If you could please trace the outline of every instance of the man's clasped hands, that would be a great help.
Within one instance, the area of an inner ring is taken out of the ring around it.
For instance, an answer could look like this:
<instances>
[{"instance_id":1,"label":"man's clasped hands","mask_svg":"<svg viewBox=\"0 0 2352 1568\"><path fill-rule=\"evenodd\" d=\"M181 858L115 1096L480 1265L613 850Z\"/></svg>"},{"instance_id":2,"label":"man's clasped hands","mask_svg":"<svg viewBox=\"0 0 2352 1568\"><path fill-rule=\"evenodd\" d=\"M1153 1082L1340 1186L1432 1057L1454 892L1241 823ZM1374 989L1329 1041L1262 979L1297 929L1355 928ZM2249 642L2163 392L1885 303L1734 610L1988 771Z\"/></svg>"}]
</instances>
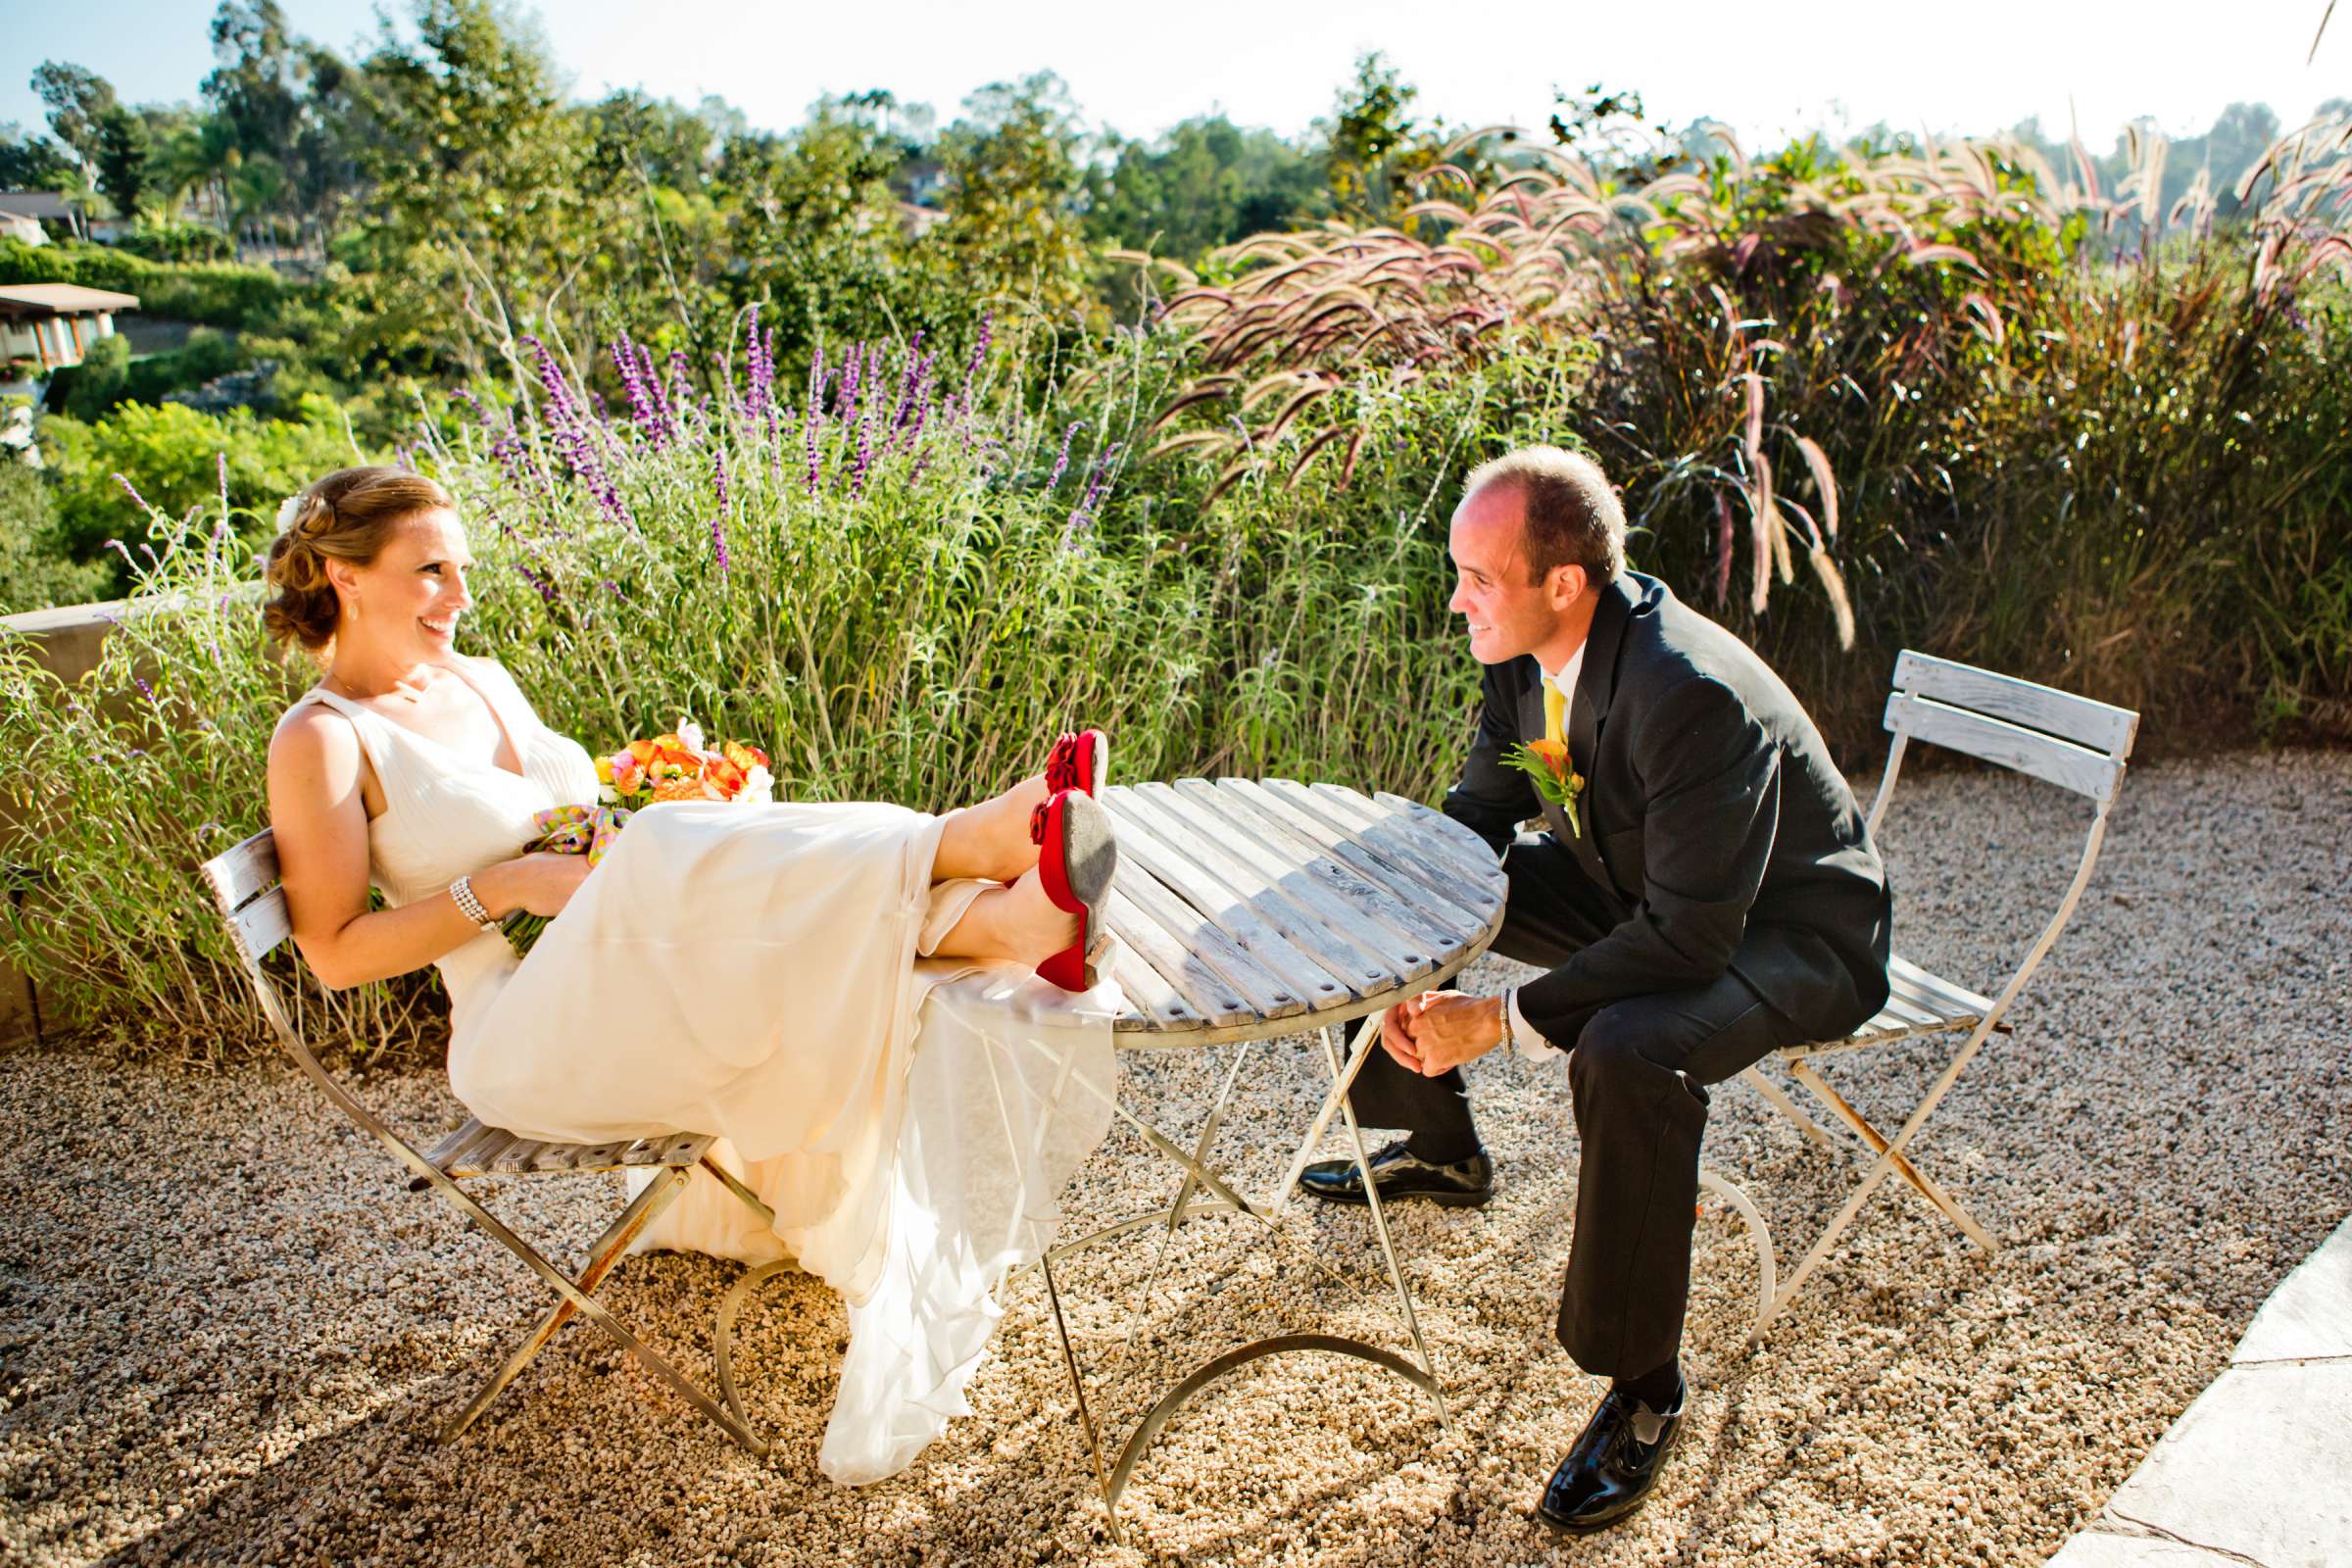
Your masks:
<instances>
[{"instance_id":1,"label":"man's clasped hands","mask_svg":"<svg viewBox=\"0 0 2352 1568\"><path fill-rule=\"evenodd\" d=\"M1436 1077L1482 1055L1503 1042L1505 1035L1504 998L1473 996L1455 991L1427 991L1392 1005L1382 1017L1381 1045L1396 1062L1423 1076Z\"/></svg>"}]
</instances>

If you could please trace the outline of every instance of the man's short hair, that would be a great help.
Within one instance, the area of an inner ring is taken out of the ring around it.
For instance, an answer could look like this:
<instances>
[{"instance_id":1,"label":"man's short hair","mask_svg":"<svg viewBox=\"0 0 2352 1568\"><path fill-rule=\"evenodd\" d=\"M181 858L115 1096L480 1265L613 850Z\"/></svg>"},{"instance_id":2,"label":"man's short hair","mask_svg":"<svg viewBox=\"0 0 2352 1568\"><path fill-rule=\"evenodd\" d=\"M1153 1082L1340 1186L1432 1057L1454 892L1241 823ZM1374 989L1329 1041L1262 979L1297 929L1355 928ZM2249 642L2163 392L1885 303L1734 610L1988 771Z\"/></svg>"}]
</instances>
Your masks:
<instances>
[{"instance_id":1,"label":"man's short hair","mask_svg":"<svg viewBox=\"0 0 2352 1568\"><path fill-rule=\"evenodd\" d=\"M1573 564L1583 567L1591 585L1610 583L1624 566L1625 519L1621 504L1600 466L1587 456L1549 445L1538 445L1514 451L1478 466L1465 479L1464 498L1492 486L1511 486L1523 499L1526 547L1534 581L1541 582L1556 565Z\"/></svg>"}]
</instances>

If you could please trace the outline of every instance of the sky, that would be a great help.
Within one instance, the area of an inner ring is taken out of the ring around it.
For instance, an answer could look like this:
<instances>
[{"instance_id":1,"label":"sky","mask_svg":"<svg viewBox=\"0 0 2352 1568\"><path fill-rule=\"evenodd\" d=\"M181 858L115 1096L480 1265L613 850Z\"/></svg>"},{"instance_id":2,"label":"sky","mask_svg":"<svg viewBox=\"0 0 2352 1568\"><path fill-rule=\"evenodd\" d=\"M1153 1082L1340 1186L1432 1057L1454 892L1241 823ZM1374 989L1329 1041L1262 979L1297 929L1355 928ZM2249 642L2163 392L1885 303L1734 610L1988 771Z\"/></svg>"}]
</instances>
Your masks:
<instances>
[{"instance_id":1,"label":"sky","mask_svg":"<svg viewBox=\"0 0 2352 1568\"><path fill-rule=\"evenodd\" d=\"M2330 24L2314 62L2305 62L2328 0L1972 0L1966 7L1870 0L1478 0L1478 4L1200 0L1166 8L1058 0L543 0L534 10L577 97L627 86L689 103L716 93L767 129L796 124L818 95L886 87L903 101L930 103L944 125L973 88L1048 69L1061 74L1089 122L1139 137L1209 110L1293 136L1327 112L1359 52L1382 49L1422 94L1415 108L1458 126L1545 123L1558 89L1638 89L1652 117L1679 125L1703 116L1727 122L1750 147L1814 127L1839 132L1883 122L1901 130L1990 133L2036 115L2051 135L2077 123L2092 151L2105 151L2128 119L2148 114L2171 135L2199 134L2230 101L2268 101L2290 128L2327 98L2352 96L2352 6ZM26 78L41 60L70 60L106 75L128 101L193 101L210 63L211 0L15 0L0 32L0 122L46 127ZM280 0L293 30L356 54L375 29L375 0Z\"/></svg>"}]
</instances>

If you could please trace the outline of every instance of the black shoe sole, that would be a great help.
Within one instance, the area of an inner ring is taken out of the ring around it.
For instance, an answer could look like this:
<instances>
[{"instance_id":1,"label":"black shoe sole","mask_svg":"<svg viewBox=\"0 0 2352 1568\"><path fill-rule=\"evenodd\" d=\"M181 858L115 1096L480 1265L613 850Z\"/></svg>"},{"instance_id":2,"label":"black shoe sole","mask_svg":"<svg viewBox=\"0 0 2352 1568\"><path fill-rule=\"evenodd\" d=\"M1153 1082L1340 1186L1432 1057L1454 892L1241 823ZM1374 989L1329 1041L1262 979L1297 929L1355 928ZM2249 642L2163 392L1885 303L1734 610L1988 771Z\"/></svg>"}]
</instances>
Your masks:
<instances>
[{"instance_id":1,"label":"black shoe sole","mask_svg":"<svg viewBox=\"0 0 2352 1568\"><path fill-rule=\"evenodd\" d=\"M1421 1191L1401 1193L1385 1193L1381 1195L1384 1203L1406 1201L1425 1201L1446 1207L1482 1207L1492 1200L1493 1189L1480 1193L1453 1193ZM1300 1183L1298 1191L1326 1201L1368 1207L1367 1198L1360 1192L1330 1192Z\"/></svg>"},{"instance_id":2,"label":"black shoe sole","mask_svg":"<svg viewBox=\"0 0 2352 1568\"><path fill-rule=\"evenodd\" d=\"M1555 1533L1574 1536L1585 1536L1598 1533L1622 1523L1638 1511L1648 1498L1650 1493L1646 1492L1623 1509L1604 1518L1589 1522L1568 1522L1544 1513L1540 1507L1534 1511L1534 1517Z\"/></svg>"}]
</instances>

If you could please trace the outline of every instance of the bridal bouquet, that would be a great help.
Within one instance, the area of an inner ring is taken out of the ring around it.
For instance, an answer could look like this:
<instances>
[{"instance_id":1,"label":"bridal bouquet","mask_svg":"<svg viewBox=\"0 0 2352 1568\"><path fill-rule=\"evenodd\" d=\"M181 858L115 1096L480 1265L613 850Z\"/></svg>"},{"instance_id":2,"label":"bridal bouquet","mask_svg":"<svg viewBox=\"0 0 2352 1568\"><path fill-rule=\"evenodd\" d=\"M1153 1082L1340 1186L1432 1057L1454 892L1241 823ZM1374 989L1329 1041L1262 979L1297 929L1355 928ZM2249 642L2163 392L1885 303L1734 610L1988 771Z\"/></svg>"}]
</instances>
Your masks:
<instances>
[{"instance_id":1,"label":"bridal bouquet","mask_svg":"<svg viewBox=\"0 0 2352 1568\"><path fill-rule=\"evenodd\" d=\"M591 806L562 805L534 813L535 834L523 851L585 855L593 869L638 807L683 799L758 803L772 801L772 783L764 752L733 740L709 749L698 726L681 717L675 731L648 740L634 740L610 756L596 759L601 805ZM528 955L551 918L518 910L502 921L502 930L519 957Z\"/></svg>"}]
</instances>

